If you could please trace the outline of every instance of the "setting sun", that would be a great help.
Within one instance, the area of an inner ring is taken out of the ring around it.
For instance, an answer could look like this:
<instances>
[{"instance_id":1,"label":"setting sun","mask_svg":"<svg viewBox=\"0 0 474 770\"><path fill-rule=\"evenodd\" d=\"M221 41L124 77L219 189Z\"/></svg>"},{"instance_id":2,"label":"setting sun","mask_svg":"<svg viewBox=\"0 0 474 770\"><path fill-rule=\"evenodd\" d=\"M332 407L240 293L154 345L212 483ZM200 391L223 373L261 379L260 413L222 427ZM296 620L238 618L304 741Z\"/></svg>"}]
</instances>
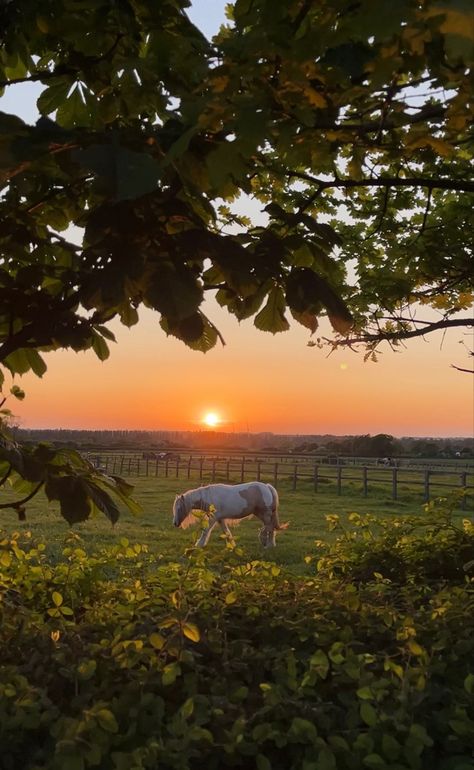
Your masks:
<instances>
[{"instance_id":1,"label":"setting sun","mask_svg":"<svg viewBox=\"0 0 474 770\"><path fill-rule=\"evenodd\" d=\"M220 423L220 419L218 415L217 414L213 412L209 412L204 416L203 420L204 424L208 426L209 427L215 427Z\"/></svg>"}]
</instances>

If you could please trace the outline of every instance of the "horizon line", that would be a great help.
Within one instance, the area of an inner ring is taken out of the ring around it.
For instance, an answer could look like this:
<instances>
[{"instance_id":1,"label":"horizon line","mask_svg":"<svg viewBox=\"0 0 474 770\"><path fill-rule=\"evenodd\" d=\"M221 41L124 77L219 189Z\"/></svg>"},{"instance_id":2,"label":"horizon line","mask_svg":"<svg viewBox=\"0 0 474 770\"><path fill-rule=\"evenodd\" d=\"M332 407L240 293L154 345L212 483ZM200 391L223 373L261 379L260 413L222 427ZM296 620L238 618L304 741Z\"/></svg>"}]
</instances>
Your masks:
<instances>
[{"instance_id":1,"label":"horizon line","mask_svg":"<svg viewBox=\"0 0 474 770\"><path fill-rule=\"evenodd\" d=\"M204 427L195 429L186 428L182 429L167 429L155 428L151 429L139 428L59 428L44 427L36 428L20 426L13 426L12 430L26 431L77 432L100 433L173 433L202 434L207 435L214 434L218 436L259 436L266 435L276 437L318 437L316 436L352 437L386 435L399 439L410 438L445 439L455 439L474 440L473 435L447 434L438 435L430 434L395 434L383 431L375 433L335 433L327 432L317 433L287 432L277 433L269 430L255 431L231 431L208 428Z\"/></svg>"}]
</instances>

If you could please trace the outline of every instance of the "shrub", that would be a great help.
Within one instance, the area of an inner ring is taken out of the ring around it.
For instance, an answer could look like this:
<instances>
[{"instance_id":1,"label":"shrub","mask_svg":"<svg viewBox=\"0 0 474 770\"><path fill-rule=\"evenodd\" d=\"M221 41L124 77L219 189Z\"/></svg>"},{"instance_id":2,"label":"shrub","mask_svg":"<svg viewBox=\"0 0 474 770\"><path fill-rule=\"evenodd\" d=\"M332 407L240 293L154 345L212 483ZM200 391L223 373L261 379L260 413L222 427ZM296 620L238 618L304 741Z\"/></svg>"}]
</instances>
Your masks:
<instances>
[{"instance_id":1,"label":"shrub","mask_svg":"<svg viewBox=\"0 0 474 770\"><path fill-rule=\"evenodd\" d=\"M355 770L361 768L464 770L471 768L474 739L474 601L472 581L447 569L434 581L417 579L428 562L421 544L433 541L432 525L399 536L416 539L406 549L404 578L393 582L381 573L369 576L369 548L362 549L368 524L362 520L353 540L346 531L321 561L321 572L309 579L294 576L265 561L248 561L239 549L227 549L225 560L191 548L179 562L163 564L141 546L124 541L117 547L88 555L73 536L57 565L48 564L42 544L16 536L0 542L1 596L0 738L2 749L2 770L83 770L97 766L101 770L254 768L261 770ZM371 521L372 536L381 556L384 540L394 533ZM446 531L448 553L453 547Z\"/></svg>"}]
</instances>

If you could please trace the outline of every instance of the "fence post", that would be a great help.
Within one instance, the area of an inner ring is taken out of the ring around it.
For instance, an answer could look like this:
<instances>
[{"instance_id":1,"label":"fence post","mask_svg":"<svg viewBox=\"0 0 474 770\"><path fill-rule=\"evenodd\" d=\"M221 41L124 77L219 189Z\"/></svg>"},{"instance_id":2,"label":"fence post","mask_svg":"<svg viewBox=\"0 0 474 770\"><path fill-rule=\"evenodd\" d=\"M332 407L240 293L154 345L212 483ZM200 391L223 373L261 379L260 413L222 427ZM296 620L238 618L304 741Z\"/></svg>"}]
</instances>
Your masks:
<instances>
[{"instance_id":1,"label":"fence post","mask_svg":"<svg viewBox=\"0 0 474 770\"><path fill-rule=\"evenodd\" d=\"M180 459L179 457L178 457L176 461L176 478L179 478Z\"/></svg>"},{"instance_id":2,"label":"fence post","mask_svg":"<svg viewBox=\"0 0 474 770\"><path fill-rule=\"evenodd\" d=\"M425 470L424 475L424 502L429 502L430 496L430 470Z\"/></svg>"},{"instance_id":3,"label":"fence post","mask_svg":"<svg viewBox=\"0 0 474 770\"><path fill-rule=\"evenodd\" d=\"M148 477L149 471L149 461L147 457L146 462L146 477Z\"/></svg>"},{"instance_id":4,"label":"fence post","mask_svg":"<svg viewBox=\"0 0 474 770\"><path fill-rule=\"evenodd\" d=\"M130 455L128 462L128 474L130 477L131 473L131 466L132 458Z\"/></svg>"},{"instance_id":5,"label":"fence post","mask_svg":"<svg viewBox=\"0 0 474 770\"><path fill-rule=\"evenodd\" d=\"M294 492L296 490L297 480L297 463L295 463L294 468L293 479L293 483L292 488Z\"/></svg>"},{"instance_id":6,"label":"fence post","mask_svg":"<svg viewBox=\"0 0 474 770\"><path fill-rule=\"evenodd\" d=\"M317 492L318 490L318 471L319 469L317 464L315 462L314 469L314 475L313 479L314 483L314 492Z\"/></svg>"},{"instance_id":7,"label":"fence post","mask_svg":"<svg viewBox=\"0 0 474 770\"><path fill-rule=\"evenodd\" d=\"M212 461L212 481L214 484L215 480L216 461L216 460L214 458Z\"/></svg>"},{"instance_id":8,"label":"fence post","mask_svg":"<svg viewBox=\"0 0 474 770\"><path fill-rule=\"evenodd\" d=\"M204 459L202 456L200 459L200 475L199 477L201 481L203 478L203 465Z\"/></svg>"},{"instance_id":9,"label":"fence post","mask_svg":"<svg viewBox=\"0 0 474 770\"><path fill-rule=\"evenodd\" d=\"M278 481L278 462L275 462L274 467L274 485L276 488Z\"/></svg>"},{"instance_id":10,"label":"fence post","mask_svg":"<svg viewBox=\"0 0 474 770\"><path fill-rule=\"evenodd\" d=\"M341 496L342 486L342 466L338 464L337 471L337 494Z\"/></svg>"},{"instance_id":11,"label":"fence post","mask_svg":"<svg viewBox=\"0 0 474 770\"><path fill-rule=\"evenodd\" d=\"M397 500L397 488L398 474L398 470L395 466L392 469L392 498L393 500Z\"/></svg>"},{"instance_id":12,"label":"fence post","mask_svg":"<svg viewBox=\"0 0 474 770\"><path fill-rule=\"evenodd\" d=\"M159 476L158 475L159 469L159 462L157 458L155 461L155 477Z\"/></svg>"},{"instance_id":13,"label":"fence post","mask_svg":"<svg viewBox=\"0 0 474 770\"><path fill-rule=\"evenodd\" d=\"M122 475L124 462L124 456L122 455L121 457L119 473Z\"/></svg>"},{"instance_id":14,"label":"fence post","mask_svg":"<svg viewBox=\"0 0 474 770\"><path fill-rule=\"evenodd\" d=\"M187 479L190 479L191 467L191 457L190 455L187 465Z\"/></svg>"},{"instance_id":15,"label":"fence post","mask_svg":"<svg viewBox=\"0 0 474 770\"><path fill-rule=\"evenodd\" d=\"M165 476L167 479L168 475L169 465L169 461L167 458L165 461Z\"/></svg>"},{"instance_id":16,"label":"fence post","mask_svg":"<svg viewBox=\"0 0 474 770\"><path fill-rule=\"evenodd\" d=\"M462 499L461 506L462 510L465 510L467 506L467 474L468 473L464 472L460 474L461 482L461 487L466 489L465 490L465 494L464 494Z\"/></svg>"},{"instance_id":17,"label":"fence post","mask_svg":"<svg viewBox=\"0 0 474 770\"><path fill-rule=\"evenodd\" d=\"M226 464L226 479L228 483L230 480L230 461L231 460L227 459Z\"/></svg>"},{"instance_id":18,"label":"fence post","mask_svg":"<svg viewBox=\"0 0 474 770\"><path fill-rule=\"evenodd\" d=\"M363 493L364 497L367 497L368 491L368 485L367 470L368 470L366 466L364 466L362 470L363 472L362 482L363 484Z\"/></svg>"},{"instance_id":19,"label":"fence post","mask_svg":"<svg viewBox=\"0 0 474 770\"><path fill-rule=\"evenodd\" d=\"M244 481L245 463L245 457L242 458L241 467L241 483L245 482Z\"/></svg>"},{"instance_id":20,"label":"fence post","mask_svg":"<svg viewBox=\"0 0 474 770\"><path fill-rule=\"evenodd\" d=\"M261 475L261 463L259 460L257 463L257 480L260 481Z\"/></svg>"}]
</instances>

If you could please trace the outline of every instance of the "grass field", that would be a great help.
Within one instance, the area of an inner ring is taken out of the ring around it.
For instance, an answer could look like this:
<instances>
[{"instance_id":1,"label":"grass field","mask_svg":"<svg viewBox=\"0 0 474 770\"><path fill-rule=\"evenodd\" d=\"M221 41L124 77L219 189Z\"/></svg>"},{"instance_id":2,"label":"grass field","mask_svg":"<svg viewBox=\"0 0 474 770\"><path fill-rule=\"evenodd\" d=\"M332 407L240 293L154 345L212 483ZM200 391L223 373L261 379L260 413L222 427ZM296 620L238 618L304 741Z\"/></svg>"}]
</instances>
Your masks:
<instances>
[{"instance_id":1,"label":"grass field","mask_svg":"<svg viewBox=\"0 0 474 770\"><path fill-rule=\"evenodd\" d=\"M314 540L330 538L325 518L329 514L339 514L344 522L350 512L370 513L391 517L402 514L421 514L423 509L419 496L406 494L405 500L393 501L388 488L375 491L365 500L357 490L344 490L339 497L332 492L319 491L316 495L308 482L293 492L290 479L279 484L280 506L280 521L290 521L290 529L278 535L276 549L263 551L258 542L257 536L260 524L256 519L245 520L234 531L235 537L250 558L266 558L299 573L308 572L311 568L306 565L304 557L315 552ZM183 531L172 527L171 512L175 492L198 485L196 481L186 482L180 479L143 477L129 480L135 484L135 496L143 506L143 513L136 517L125 511L114 528L104 517L91 519L74 527L74 531L81 537L87 550L94 550L106 545L113 545L125 537L132 543L147 544L150 549L167 560L178 559L186 546L194 543L199 532L196 527ZM27 507L27 522L19 522L13 511L3 510L0 530L8 532L30 530L35 539L44 539L52 559L60 552L72 528L59 516L57 505L48 502L40 493ZM212 534L208 548L216 554L225 547L220 531L216 529ZM0 497L0 503L12 498L7 489ZM472 515L467 511L459 511L460 517Z\"/></svg>"}]
</instances>

